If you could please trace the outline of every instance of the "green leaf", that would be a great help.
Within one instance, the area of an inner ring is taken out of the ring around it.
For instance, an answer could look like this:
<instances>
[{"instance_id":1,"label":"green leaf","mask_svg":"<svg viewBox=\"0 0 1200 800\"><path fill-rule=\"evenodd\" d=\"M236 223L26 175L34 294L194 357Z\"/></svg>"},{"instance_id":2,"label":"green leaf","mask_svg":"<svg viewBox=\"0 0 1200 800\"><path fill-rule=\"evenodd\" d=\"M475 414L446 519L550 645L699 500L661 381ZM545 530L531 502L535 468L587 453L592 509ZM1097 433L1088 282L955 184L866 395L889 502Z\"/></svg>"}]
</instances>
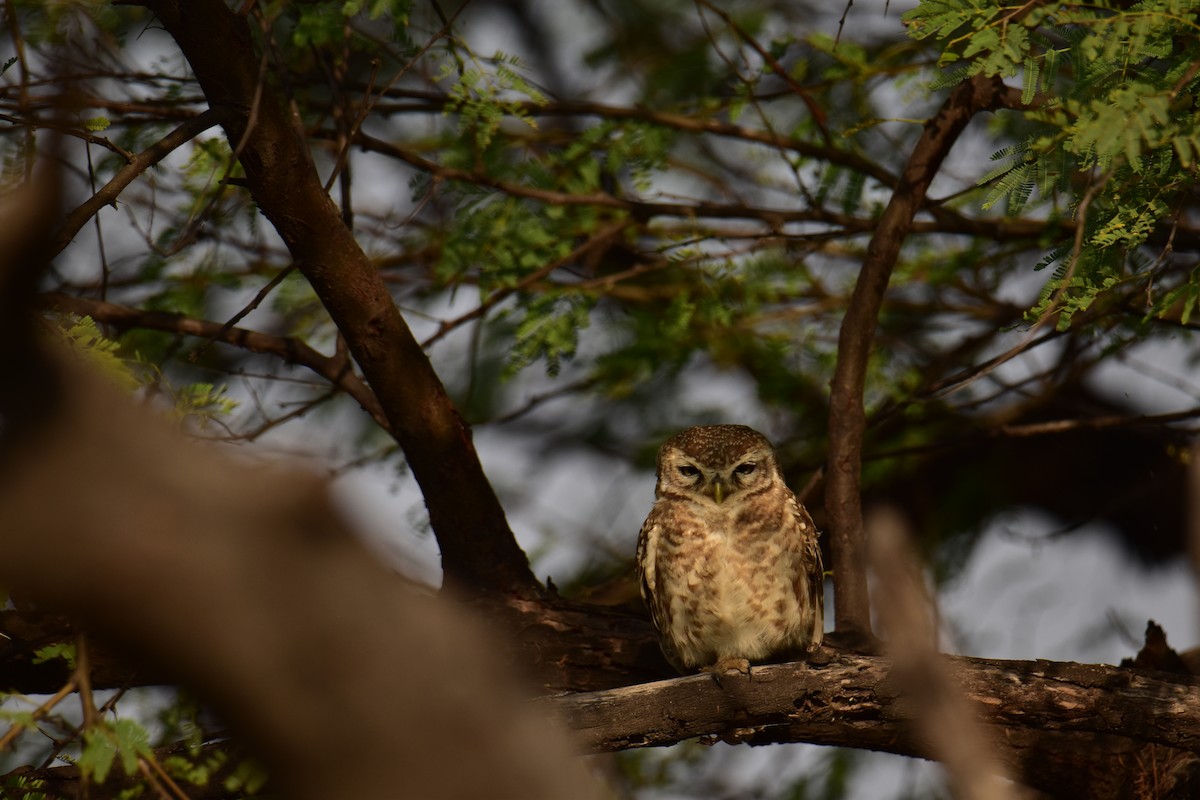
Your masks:
<instances>
[{"instance_id":1,"label":"green leaf","mask_svg":"<svg viewBox=\"0 0 1200 800\"><path fill-rule=\"evenodd\" d=\"M97 725L84 732L83 737L84 747L76 765L85 776L98 783L105 782L118 753L117 743L110 730L104 725Z\"/></svg>"},{"instance_id":2,"label":"green leaf","mask_svg":"<svg viewBox=\"0 0 1200 800\"><path fill-rule=\"evenodd\" d=\"M139 758L153 758L153 753L149 743L150 738L147 729L137 721L130 718L119 718L111 723L111 729L113 733L117 751L121 758L124 771L128 775L132 775L137 771Z\"/></svg>"},{"instance_id":3,"label":"green leaf","mask_svg":"<svg viewBox=\"0 0 1200 800\"><path fill-rule=\"evenodd\" d=\"M134 719L123 718L110 722L104 719L83 732L83 751L77 763L80 770L98 783L104 783L119 756L124 774L133 775L138 769L138 761L142 758L153 758L153 753L149 744L149 735L145 728Z\"/></svg>"},{"instance_id":4,"label":"green leaf","mask_svg":"<svg viewBox=\"0 0 1200 800\"><path fill-rule=\"evenodd\" d=\"M63 659L71 670L75 669L76 663L76 647L74 643L64 642L59 642L41 647L34 651L33 664L43 664L55 659Z\"/></svg>"},{"instance_id":5,"label":"green leaf","mask_svg":"<svg viewBox=\"0 0 1200 800\"><path fill-rule=\"evenodd\" d=\"M241 792L252 796L260 792L266 785L268 776L262 765L252 759L247 759L240 762L223 782L223 788L230 792Z\"/></svg>"},{"instance_id":6,"label":"green leaf","mask_svg":"<svg viewBox=\"0 0 1200 800\"><path fill-rule=\"evenodd\" d=\"M573 359L578 347L579 333L590 325L591 301L578 295L548 294L533 299L523 310L523 316L515 330L515 339L504 375L510 377L537 360L544 360L547 374L552 377L558 376L563 361Z\"/></svg>"},{"instance_id":7,"label":"green leaf","mask_svg":"<svg viewBox=\"0 0 1200 800\"><path fill-rule=\"evenodd\" d=\"M62 315L60 325L51 328L52 332L63 342L102 373L126 390L131 391L139 386L141 382L127 361L117 354L119 344L105 337L91 318L87 316L79 317L71 315Z\"/></svg>"}]
</instances>

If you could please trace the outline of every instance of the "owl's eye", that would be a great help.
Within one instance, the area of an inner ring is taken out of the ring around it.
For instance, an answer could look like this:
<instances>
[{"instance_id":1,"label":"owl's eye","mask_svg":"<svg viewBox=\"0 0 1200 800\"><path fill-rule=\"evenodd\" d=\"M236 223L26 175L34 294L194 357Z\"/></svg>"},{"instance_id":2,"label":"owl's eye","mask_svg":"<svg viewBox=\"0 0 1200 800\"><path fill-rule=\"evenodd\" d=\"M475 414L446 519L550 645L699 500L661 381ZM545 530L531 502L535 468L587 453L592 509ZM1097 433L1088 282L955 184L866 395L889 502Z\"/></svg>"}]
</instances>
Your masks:
<instances>
[{"instance_id":1,"label":"owl's eye","mask_svg":"<svg viewBox=\"0 0 1200 800\"><path fill-rule=\"evenodd\" d=\"M685 477L695 477L699 475L700 471L697 467L690 465L683 465L678 468L679 473Z\"/></svg>"},{"instance_id":2,"label":"owl's eye","mask_svg":"<svg viewBox=\"0 0 1200 800\"><path fill-rule=\"evenodd\" d=\"M748 475L754 472L756 468L756 464L752 462L745 462L734 469L735 473L743 476Z\"/></svg>"}]
</instances>

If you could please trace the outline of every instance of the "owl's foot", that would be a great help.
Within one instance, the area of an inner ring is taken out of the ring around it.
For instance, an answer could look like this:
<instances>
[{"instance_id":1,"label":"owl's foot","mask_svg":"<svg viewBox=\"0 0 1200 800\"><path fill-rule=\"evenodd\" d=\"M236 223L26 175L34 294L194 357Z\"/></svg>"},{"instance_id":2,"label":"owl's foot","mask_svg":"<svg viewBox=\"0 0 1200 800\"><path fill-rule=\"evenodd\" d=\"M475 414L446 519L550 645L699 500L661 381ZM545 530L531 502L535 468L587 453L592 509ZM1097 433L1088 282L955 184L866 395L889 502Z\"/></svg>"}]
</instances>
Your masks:
<instances>
[{"instance_id":1,"label":"owl's foot","mask_svg":"<svg viewBox=\"0 0 1200 800\"><path fill-rule=\"evenodd\" d=\"M710 673L719 683L721 677L725 675L734 675L739 674L750 677L750 664L748 660L744 658L726 658L720 660L709 666L702 668L702 672Z\"/></svg>"}]
</instances>

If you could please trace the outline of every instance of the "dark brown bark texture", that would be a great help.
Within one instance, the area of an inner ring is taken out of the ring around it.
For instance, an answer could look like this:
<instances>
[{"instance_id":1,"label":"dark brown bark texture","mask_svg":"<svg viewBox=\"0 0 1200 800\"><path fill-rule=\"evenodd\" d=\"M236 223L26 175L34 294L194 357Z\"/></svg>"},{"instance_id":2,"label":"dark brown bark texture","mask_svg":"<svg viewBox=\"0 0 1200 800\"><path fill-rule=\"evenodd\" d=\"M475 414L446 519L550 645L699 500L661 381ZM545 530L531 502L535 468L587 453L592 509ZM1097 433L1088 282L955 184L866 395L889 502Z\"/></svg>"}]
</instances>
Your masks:
<instances>
[{"instance_id":1,"label":"dark brown bark texture","mask_svg":"<svg viewBox=\"0 0 1200 800\"><path fill-rule=\"evenodd\" d=\"M373 268L320 181L307 146L260 70L260 59L247 22L219 0L157 1L145 3L183 51L212 109L219 112L226 135L246 174L246 183L260 210L272 223L339 330L375 395L422 491L441 550L444 572L460 590L536 593L538 586L507 524L505 515L481 467L469 433L425 354L403 320L378 272Z\"/></svg>"},{"instance_id":2,"label":"dark brown bark texture","mask_svg":"<svg viewBox=\"0 0 1200 800\"><path fill-rule=\"evenodd\" d=\"M1196 770L1194 753L1200 750L1200 679L1165 673L1043 661L1005 661L968 658L947 658L949 671L977 715L995 734L992 739L1001 762L1025 784L1056 797L1134 797L1136 787L1156 778L1165 790L1170 782ZM914 733L923 710L907 699L890 658L820 654L809 664L781 664L752 668L751 677L703 675L549 699L542 702L564 713L588 750L601 751L672 744L694 736L753 744L801 741L869 749L928 758L939 755ZM1165 792L1143 796L1188 797L1193 795Z\"/></svg>"}]
</instances>

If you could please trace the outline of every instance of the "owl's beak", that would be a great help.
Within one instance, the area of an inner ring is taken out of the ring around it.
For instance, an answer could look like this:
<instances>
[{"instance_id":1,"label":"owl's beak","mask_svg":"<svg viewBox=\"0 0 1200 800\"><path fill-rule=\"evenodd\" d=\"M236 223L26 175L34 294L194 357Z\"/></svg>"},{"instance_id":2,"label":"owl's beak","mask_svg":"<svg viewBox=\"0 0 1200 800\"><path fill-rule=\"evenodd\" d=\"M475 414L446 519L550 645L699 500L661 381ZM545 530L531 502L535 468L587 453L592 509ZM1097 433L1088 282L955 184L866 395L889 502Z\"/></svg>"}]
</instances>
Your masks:
<instances>
[{"instance_id":1,"label":"owl's beak","mask_svg":"<svg viewBox=\"0 0 1200 800\"><path fill-rule=\"evenodd\" d=\"M703 491L713 499L717 504L721 504L728 495L728 485L721 477L716 477L706 484Z\"/></svg>"}]
</instances>

